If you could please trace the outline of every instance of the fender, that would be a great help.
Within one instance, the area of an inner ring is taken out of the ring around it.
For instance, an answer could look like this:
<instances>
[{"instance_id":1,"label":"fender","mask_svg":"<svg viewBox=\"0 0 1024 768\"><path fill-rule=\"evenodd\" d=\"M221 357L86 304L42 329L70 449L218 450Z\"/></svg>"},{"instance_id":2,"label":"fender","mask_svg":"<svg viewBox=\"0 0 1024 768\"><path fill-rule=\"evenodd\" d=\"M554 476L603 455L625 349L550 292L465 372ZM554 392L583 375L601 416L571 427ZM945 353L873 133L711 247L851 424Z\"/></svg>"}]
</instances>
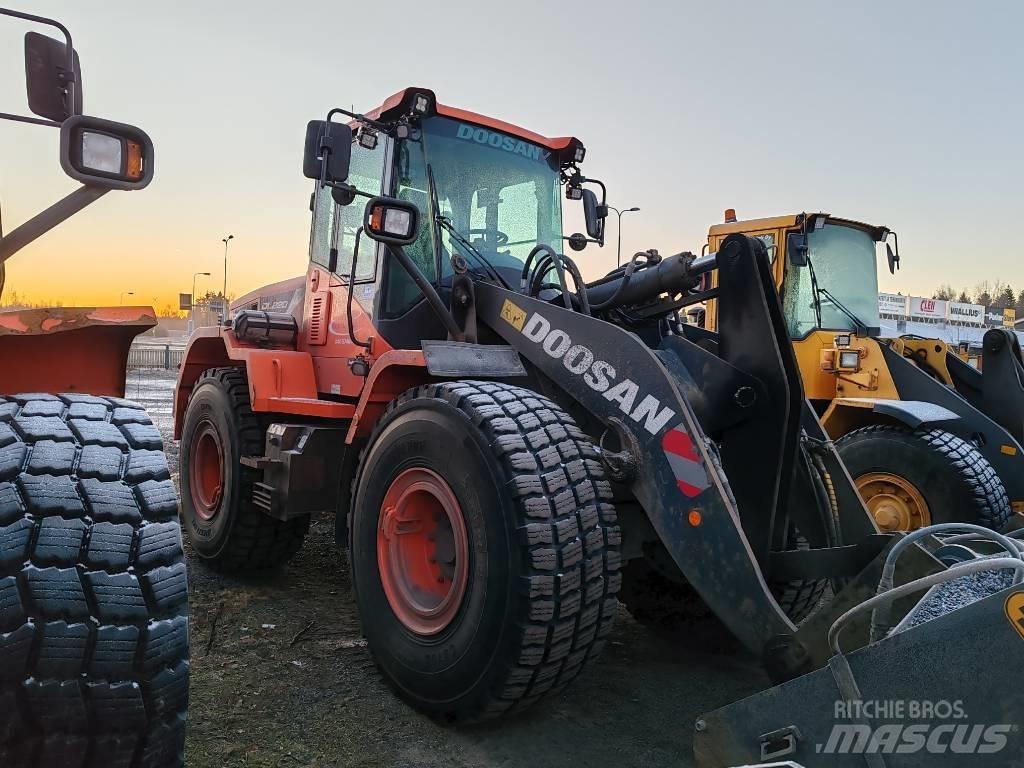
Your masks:
<instances>
[{"instance_id":1,"label":"fender","mask_svg":"<svg viewBox=\"0 0 1024 768\"><path fill-rule=\"evenodd\" d=\"M199 328L190 339L185 351L176 386L174 405L174 439L180 439L185 410L195 383L204 370L217 367L244 366L247 373L250 398L253 411L300 415L328 419L351 419L356 409L352 404L320 399L318 395L312 356L305 352L288 349L277 349L248 345L239 341L231 329L217 327Z\"/></svg>"},{"instance_id":2,"label":"fender","mask_svg":"<svg viewBox=\"0 0 1024 768\"><path fill-rule=\"evenodd\" d=\"M831 403L821 418L822 424L831 437L835 439L855 429L877 423L892 420L914 429L931 424L941 424L949 430L955 432L956 428L949 428L951 423L960 420L960 416L948 409L930 402L863 397L836 397Z\"/></svg>"}]
</instances>

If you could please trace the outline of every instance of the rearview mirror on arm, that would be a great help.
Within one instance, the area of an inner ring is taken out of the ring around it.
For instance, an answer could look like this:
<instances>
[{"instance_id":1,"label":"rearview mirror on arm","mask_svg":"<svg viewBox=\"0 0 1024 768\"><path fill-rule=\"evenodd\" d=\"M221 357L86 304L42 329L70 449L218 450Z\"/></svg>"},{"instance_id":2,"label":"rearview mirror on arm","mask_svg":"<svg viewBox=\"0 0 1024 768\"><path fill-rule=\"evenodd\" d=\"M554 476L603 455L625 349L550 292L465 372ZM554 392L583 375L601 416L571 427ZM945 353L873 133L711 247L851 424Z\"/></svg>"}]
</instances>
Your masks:
<instances>
[{"instance_id":1,"label":"rearview mirror on arm","mask_svg":"<svg viewBox=\"0 0 1024 768\"><path fill-rule=\"evenodd\" d=\"M303 172L306 177L331 183L343 183L348 179L350 165L353 134L351 127L345 124L313 119L307 125L304 148Z\"/></svg>"},{"instance_id":2,"label":"rearview mirror on arm","mask_svg":"<svg viewBox=\"0 0 1024 768\"><path fill-rule=\"evenodd\" d=\"M808 244L808 239L806 233L800 232L790 232L787 236L786 245L787 257L791 265L798 267L803 267L807 266Z\"/></svg>"},{"instance_id":3,"label":"rearview mirror on arm","mask_svg":"<svg viewBox=\"0 0 1024 768\"><path fill-rule=\"evenodd\" d=\"M607 207L598 202L596 194L591 189L582 189L582 197L587 233L589 237L603 244L603 236L605 219L607 215Z\"/></svg>"},{"instance_id":4,"label":"rearview mirror on arm","mask_svg":"<svg viewBox=\"0 0 1024 768\"><path fill-rule=\"evenodd\" d=\"M67 44L36 32L27 32L24 41L26 84L29 108L36 115L60 123L71 116L81 114L83 101L80 64L77 51L72 51L69 58ZM73 104L69 96L73 92Z\"/></svg>"}]
</instances>

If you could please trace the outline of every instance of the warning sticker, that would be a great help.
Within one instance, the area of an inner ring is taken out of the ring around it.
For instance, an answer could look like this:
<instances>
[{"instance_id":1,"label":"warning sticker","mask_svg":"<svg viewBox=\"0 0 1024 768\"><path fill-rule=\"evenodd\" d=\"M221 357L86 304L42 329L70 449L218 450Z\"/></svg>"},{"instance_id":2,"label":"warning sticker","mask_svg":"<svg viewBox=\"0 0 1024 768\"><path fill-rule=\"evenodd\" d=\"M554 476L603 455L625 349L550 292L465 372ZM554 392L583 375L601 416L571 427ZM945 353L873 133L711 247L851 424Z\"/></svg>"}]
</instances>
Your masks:
<instances>
[{"instance_id":1,"label":"warning sticker","mask_svg":"<svg viewBox=\"0 0 1024 768\"><path fill-rule=\"evenodd\" d=\"M1006 600L1004 608L1007 617L1011 624L1020 636L1024 639L1024 591L1019 591L1010 595Z\"/></svg>"},{"instance_id":2,"label":"warning sticker","mask_svg":"<svg viewBox=\"0 0 1024 768\"><path fill-rule=\"evenodd\" d=\"M500 317L511 325L518 331L522 331L526 316L526 312L509 299L505 299L500 312Z\"/></svg>"}]
</instances>

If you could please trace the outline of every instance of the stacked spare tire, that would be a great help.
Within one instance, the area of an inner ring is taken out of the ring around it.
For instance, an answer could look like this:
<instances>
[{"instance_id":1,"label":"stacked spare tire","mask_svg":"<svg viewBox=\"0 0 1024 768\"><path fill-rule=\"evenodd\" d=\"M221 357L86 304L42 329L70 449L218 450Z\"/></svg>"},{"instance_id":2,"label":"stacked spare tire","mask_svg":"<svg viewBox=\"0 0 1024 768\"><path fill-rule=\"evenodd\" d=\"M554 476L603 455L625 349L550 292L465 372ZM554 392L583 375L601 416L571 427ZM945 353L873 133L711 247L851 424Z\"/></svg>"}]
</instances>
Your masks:
<instances>
[{"instance_id":1,"label":"stacked spare tire","mask_svg":"<svg viewBox=\"0 0 1024 768\"><path fill-rule=\"evenodd\" d=\"M82 395L25 394L0 398L0 766L177 766L183 763L184 726L188 695L188 594L175 492L158 432L140 406L120 398Z\"/></svg>"}]
</instances>

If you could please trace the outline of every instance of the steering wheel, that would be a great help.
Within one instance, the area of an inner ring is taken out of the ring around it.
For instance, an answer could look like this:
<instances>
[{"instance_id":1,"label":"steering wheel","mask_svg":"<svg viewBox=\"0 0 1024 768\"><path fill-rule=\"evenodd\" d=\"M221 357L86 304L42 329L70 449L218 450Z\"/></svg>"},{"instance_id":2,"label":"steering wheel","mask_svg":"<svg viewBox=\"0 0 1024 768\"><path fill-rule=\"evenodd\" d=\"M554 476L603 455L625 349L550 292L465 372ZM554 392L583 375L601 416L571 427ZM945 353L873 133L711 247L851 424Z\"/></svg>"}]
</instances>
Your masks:
<instances>
[{"instance_id":1,"label":"steering wheel","mask_svg":"<svg viewBox=\"0 0 1024 768\"><path fill-rule=\"evenodd\" d=\"M492 243L492 238L496 241L492 244L495 249L504 246L509 242L509 238L507 234L495 229L472 228L467 231L468 236L478 235L482 236L484 243L491 247Z\"/></svg>"}]
</instances>

